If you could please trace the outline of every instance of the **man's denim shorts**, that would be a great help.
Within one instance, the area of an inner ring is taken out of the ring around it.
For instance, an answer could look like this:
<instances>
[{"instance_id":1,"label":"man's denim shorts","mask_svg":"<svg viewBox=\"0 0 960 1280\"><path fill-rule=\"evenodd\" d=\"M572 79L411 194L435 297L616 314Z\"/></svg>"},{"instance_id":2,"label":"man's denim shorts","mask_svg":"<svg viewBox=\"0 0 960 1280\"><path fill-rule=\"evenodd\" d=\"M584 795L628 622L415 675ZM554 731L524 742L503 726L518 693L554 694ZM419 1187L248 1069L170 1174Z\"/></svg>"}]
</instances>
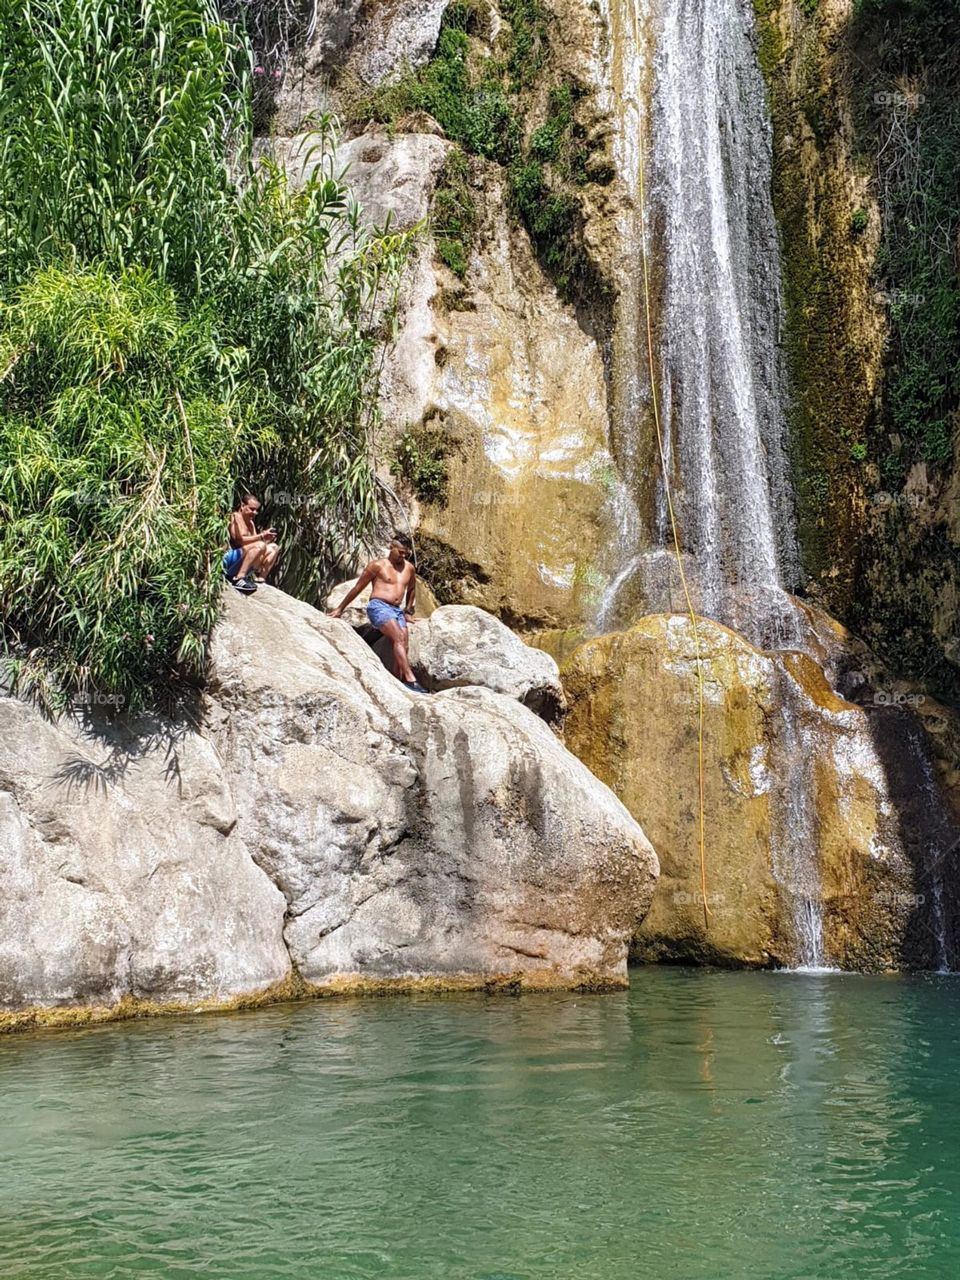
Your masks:
<instances>
[{"instance_id":1,"label":"man's denim shorts","mask_svg":"<svg viewBox=\"0 0 960 1280\"><path fill-rule=\"evenodd\" d=\"M371 599L367 606L367 615L371 624L381 630L387 622L394 621L398 622L401 627L406 628L407 624L403 610L400 606L391 604L380 599Z\"/></svg>"}]
</instances>

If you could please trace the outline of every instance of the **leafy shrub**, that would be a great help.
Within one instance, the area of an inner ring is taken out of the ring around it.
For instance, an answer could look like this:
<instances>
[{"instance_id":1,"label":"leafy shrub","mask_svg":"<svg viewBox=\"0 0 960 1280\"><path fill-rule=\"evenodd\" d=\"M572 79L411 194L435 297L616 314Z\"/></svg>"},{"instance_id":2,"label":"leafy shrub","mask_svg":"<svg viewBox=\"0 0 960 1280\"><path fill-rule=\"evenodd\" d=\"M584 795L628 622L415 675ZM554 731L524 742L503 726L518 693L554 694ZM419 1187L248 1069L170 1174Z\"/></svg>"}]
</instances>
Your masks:
<instances>
[{"instance_id":1,"label":"leafy shrub","mask_svg":"<svg viewBox=\"0 0 960 1280\"><path fill-rule=\"evenodd\" d=\"M434 233L437 239L437 252L441 260L461 279L466 275L470 253L477 229L477 213L469 182L469 168L466 158L460 150L453 150L449 155L439 176L433 197L432 211Z\"/></svg>"},{"instance_id":2,"label":"leafy shrub","mask_svg":"<svg viewBox=\"0 0 960 1280\"><path fill-rule=\"evenodd\" d=\"M417 429L409 428L401 437L397 443L394 457L396 473L407 482L420 501L440 503L444 501L447 493L448 471L445 455L445 442L441 434L424 425Z\"/></svg>"},{"instance_id":3,"label":"leafy shrub","mask_svg":"<svg viewBox=\"0 0 960 1280\"><path fill-rule=\"evenodd\" d=\"M519 160L510 170L510 193L512 204L523 220L541 259L554 278L561 293L569 295L583 266L583 254L580 244L580 212L575 198L568 193L551 189L544 166L536 160Z\"/></svg>"},{"instance_id":4,"label":"leafy shrub","mask_svg":"<svg viewBox=\"0 0 960 1280\"><path fill-rule=\"evenodd\" d=\"M568 297L592 274L583 243L579 203L569 186L588 182L586 146L574 140L574 108L578 92L569 82L550 88L546 120L532 132L527 148L523 142L527 94L545 65L548 48L547 15L539 0L502 0L500 8L509 25L496 46L497 57L471 62L471 34L477 26L477 7L460 2L446 9L434 55L424 67L403 72L395 81L354 97L349 113L357 121L376 119L394 128L406 113L424 109L438 121L447 136L469 152L507 166L511 211L525 224L541 262L554 279L561 294ZM469 236L453 232L438 239L437 254L459 277L465 274L469 258ZM437 216L438 227L446 224Z\"/></svg>"},{"instance_id":5,"label":"leafy shrub","mask_svg":"<svg viewBox=\"0 0 960 1280\"><path fill-rule=\"evenodd\" d=\"M307 593L374 520L377 493L369 459L374 351L382 331L381 317L406 251L406 237L365 234L329 159L330 122L322 120L297 190L275 166L251 163L249 50L208 0L48 0L40 5L0 0L0 34L6 55L0 68L0 272L7 300L0 311L0 597L3 642L16 679L53 701L108 689L133 706L173 696L179 682L201 677L207 636L216 612L226 517L235 485L297 494L297 502L265 513L284 536L286 565L309 567L298 585Z\"/></svg>"}]
</instances>

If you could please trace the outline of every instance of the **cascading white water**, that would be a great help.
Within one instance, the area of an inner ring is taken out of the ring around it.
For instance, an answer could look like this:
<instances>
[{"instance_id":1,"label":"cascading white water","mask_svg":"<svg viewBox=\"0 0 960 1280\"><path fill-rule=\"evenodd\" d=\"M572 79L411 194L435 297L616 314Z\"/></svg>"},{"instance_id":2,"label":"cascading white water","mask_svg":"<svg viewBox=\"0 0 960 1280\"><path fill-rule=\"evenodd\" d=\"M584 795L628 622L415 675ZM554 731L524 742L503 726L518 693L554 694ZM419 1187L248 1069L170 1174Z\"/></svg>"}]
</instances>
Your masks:
<instances>
[{"instance_id":1,"label":"cascading white water","mask_svg":"<svg viewBox=\"0 0 960 1280\"><path fill-rule=\"evenodd\" d=\"M771 135L764 87L751 37L752 11L747 0L664 0L655 69L653 108L653 195L664 241L664 282L662 299L661 398L672 467L679 482L678 513L686 544L697 565L702 611L746 630L759 624L766 609L781 607L784 582L797 576L791 495L787 478L784 401L779 348L782 318L778 239L770 193ZM662 547L669 536L661 484L654 540Z\"/></svg>"},{"instance_id":2,"label":"cascading white water","mask_svg":"<svg viewBox=\"0 0 960 1280\"><path fill-rule=\"evenodd\" d=\"M683 610L654 425L646 336L649 308L656 344L657 387L667 463L687 575L699 611L733 627L764 648L801 647L801 626L788 590L797 584L798 564L786 448L786 398L780 350L782 302L778 238L771 196L771 126L753 39L751 0L607 0L611 38L610 109L618 118L613 147L618 170L633 196L618 213L621 242L613 368L615 398L614 447L624 485L619 502L621 561L601 601L599 627L607 630L642 612ZM788 714L780 728L786 768L770 861L792 918L796 964L813 969L825 964L820 884L807 745L800 726ZM650 298L642 286L643 248L652 267ZM640 190L641 154L646 156L646 192Z\"/></svg>"},{"instance_id":3,"label":"cascading white water","mask_svg":"<svg viewBox=\"0 0 960 1280\"><path fill-rule=\"evenodd\" d=\"M635 251L645 228L656 276L658 386L668 464L683 547L690 560L700 610L771 648L796 643L796 620L784 589L796 584L797 560L785 441L785 399L779 349L782 309L777 233L770 193L771 141L764 87L751 37L752 14L747 0L632 0L635 21L621 21L621 40L649 33L652 56L640 46L620 55L622 80L650 73L650 120L646 135L649 186L647 210L638 209L633 238ZM666 554L671 543L662 474L650 485L654 456L634 444L639 435L651 432L648 377L642 360L631 361L621 339L617 367L619 457L640 518L631 513L623 534L637 532L603 600L601 626L614 621L630 579L645 611L674 607L676 591ZM641 138L643 87L638 82L628 98L634 110L621 112L620 169L629 178ZM621 301L619 323L632 329L638 356L642 356L645 301L633 287Z\"/></svg>"},{"instance_id":4,"label":"cascading white water","mask_svg":"<svg viewBox=\"0 0 960 1280\"><path fill-rule=\"evenodd\" d=\"M775 825L776 835L771 848L772 871L786 902L793 929L796 966L804 970L822 970L825 966L823 924L820 875L816 857L817 841L816 818L811 799L814 793L813 774L817 744L799 722L790 695L782 701L781 739L783 750L781 789L774 802L779 811Z\"/></svg>"}]
</instances>

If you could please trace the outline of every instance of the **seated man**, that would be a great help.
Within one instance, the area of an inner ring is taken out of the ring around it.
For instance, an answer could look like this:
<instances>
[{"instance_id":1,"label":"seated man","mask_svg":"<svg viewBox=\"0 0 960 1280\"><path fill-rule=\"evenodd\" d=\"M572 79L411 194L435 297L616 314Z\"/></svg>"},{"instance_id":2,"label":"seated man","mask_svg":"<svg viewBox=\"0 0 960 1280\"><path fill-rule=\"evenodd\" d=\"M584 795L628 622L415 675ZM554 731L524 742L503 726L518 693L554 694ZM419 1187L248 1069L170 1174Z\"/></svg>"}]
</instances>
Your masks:
<instances>
[{"instance_id":1,"label":"seated man","mask_svg":"<svg viewBox=\"0 0 960 1280\"><path fill-rule=\"evenodd\" d=\"M371 583L371 598L367 607L367 614L371 624L389 638L393 647L394 673L409 690L419 693L427 693L416 680L408 659L408 622L414 622L416 579L414 566L407 559L413 548L408 536L397 533L390 543L386 557L371 561L341 603L331 611L330 616L340 618L345 608ZM406 594L406 608L400 607Z\"/></svg>"},{"instance_id":2,"label":"seated man","mask_svg":"<svg viewBox=\"0 0 960 1280\"><path fill-rule=\"evenodd\" d=\"M276 541L276 531L271 528L258 533L255 518L260 509L260 502L254 494L246 493L242 498L236 510L232 513L229 524L230 550L224 555L223 566L227 580L239 591L246 594L252 593L257 589L256 578L265 581L277 562L279 551Z\"/></svg>"}]
</instances>

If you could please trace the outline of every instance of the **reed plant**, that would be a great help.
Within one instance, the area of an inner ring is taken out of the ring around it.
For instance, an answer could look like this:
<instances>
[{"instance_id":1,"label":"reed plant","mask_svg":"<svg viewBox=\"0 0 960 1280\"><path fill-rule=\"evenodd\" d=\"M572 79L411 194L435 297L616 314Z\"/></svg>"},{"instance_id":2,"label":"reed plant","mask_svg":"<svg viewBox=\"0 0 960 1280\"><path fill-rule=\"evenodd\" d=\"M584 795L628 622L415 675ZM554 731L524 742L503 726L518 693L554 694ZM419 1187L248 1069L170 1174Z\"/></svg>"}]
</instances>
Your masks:
<instances>
[{"instance_id":1,"label":"reed plant","mask_svg":"<svg viewBox=\"0 0 960 1280\"><path fill-rule=\"evenodd\" d=\"M295 177L253 155L250 48L244 33L223 19L213 0L0 0L0 364L0 622L8 670L16 684L55 705L104 695L130 708L170 700L203 675L207 639L218 609L226 515L238 486L283 496L266 514L281 533L302 594L315 594L376 518L376 491L372 457L377 349L382 346L410 237L383 231L366 233L334 161L334 122L321 118Z\"/></svg>"}]
</instances>

